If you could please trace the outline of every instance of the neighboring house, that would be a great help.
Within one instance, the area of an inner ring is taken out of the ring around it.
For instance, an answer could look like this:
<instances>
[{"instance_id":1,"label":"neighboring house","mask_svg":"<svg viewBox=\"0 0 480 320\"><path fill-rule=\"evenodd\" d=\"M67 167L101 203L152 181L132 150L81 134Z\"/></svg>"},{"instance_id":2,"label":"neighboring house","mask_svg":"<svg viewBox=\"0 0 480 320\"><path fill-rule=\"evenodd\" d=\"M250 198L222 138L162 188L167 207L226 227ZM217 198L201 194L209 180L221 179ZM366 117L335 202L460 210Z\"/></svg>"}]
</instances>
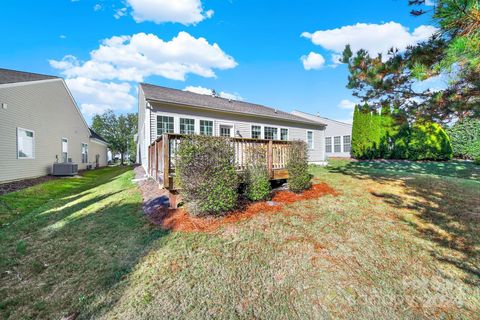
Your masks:
<instances>
[{"instance_id":1,"label":"neighboring house","mask_svg":"<svg viewBox=\"0 0 480 320\"><path fill-rule=\"evenodd\" d=\"M325 137L325 152L327 157L350 157L351 143L352 125L350 124L334 120L318 116L295 110L291 113L309 120L314 121L321 123L326 124Z\"/></svg>"},{"instance_id":2,"label":"neighboring house","mask_svg":"<svg viewBox=\"0 0 480 320\"><path fill-rule=\"evenodd\" d=\"M77 163L79 169L86 169L88 165L95 167L105 166L107 162L107 142L88 127L63 79L58 77L4 69L0 69L0 182L43 176L51 173L52 165L56 162L72 162Z\"/></svg>"},{"instance_id":3,"label":"neighboring house","mask_svg":"<svg viewBox=\"0 0 480 320\"><path fill-rule=\"evenodd\" d=\"M324 148L325 132L325 125L275 109L256 104L227 99L212 95L205 95L148 84L139 84L139 114L137 160L147 171L148 163L148 145L164 133L199 134L221 136L281 140L302 140L307 142L309 150L309 162L314 163L324 163L325 159Z\"/></svg>"}]
</instances>

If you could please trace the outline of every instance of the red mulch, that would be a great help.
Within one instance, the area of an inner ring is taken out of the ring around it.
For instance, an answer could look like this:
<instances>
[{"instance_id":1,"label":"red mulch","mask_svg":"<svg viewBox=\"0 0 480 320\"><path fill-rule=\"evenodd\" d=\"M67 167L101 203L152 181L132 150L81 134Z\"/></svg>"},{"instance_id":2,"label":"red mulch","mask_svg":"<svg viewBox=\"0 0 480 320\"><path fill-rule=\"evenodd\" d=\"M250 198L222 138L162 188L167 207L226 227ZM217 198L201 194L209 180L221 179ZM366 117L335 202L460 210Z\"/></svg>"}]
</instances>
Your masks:
<instances>
[{"instance_id":1,"label":"red mulch","mask_svg":"<svg viewBox=\"0 0 480 320\"><path fill-rule=\"evenodd\" d=\"M159 225L163 228L169 230L192 232L208 232L213 231L221 226L249 219L260 213L264 213L273 214L281 212L283 208L286 204L290 204L299 201L319 198L326 195L331 195L335 196L339 194L326 183L315 184L308 190L300 194L296 194L292 192L284 190L276 192L271 201L264 201L247 204L243 209L234 211L224 216L216 218L208 217L198 217L190 215L184 208L174 209L170 209L164 208L158 211L154 214L150 214L149 217L152 222Z\"/></svg>"}]
</instances>

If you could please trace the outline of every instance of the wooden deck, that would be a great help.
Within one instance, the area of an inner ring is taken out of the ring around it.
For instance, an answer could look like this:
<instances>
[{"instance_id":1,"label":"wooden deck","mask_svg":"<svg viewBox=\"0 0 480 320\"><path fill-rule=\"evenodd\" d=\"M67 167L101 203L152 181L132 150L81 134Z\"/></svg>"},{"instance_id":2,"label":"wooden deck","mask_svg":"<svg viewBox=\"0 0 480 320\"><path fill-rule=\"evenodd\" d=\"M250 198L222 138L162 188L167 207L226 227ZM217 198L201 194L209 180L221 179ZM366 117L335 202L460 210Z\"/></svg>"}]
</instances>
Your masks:
<instances>
[{"instance_id":1,"label":"wooden deck","mask_svg":"<svg viewBox=\"0 0 480 320\"><path fill-rule=\"evenodd\" d=\"M287 154L289 146L289 141L242 138L231 138L230 140L235 151L235 166L238 171L243 171L246 167L249 148L256 146L264 147L266 151L266 164L269 174L271 180L288 179L288 171L286 170ZM179 144L186 136L179 134L163 134L150 144L148 152L148 175L157 181L163 187L170 190L175 190L174 180L176 156L176 151Z\"/></svg>"}]
</instances>

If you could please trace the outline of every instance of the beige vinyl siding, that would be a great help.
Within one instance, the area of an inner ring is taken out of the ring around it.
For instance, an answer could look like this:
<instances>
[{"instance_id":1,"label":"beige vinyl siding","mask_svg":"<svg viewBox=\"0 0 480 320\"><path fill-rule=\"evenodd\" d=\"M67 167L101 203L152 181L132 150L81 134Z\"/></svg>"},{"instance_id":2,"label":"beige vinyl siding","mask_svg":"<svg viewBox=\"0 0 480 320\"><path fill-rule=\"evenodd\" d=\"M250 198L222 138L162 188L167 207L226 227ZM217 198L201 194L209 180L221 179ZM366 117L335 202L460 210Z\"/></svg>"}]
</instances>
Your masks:
<instances>
[{"instance_id":1,"label":"beige vinyl siding","mask_svg":"<svg viewBox=\"0 0 480 320\"><path fill-rule=\"evenodd\" d=\"M218 111L202 110L194 108L151 102L152 110L150 116L150 142L154 141L157 136L157 116L161 115L174 117L174 133L180 133L180 118L188 118L195 119L195 131L198 135L200 131L200 120L210 120L214 122L214 135L218 136L220 125L224 124L233 126L234 136L247 138L251 138L251 125L258 125L262 127L262 134L265 126L272 126L278 128L278 134L280 139L280 129L284 128L288 129L289 140L301 140L306 141L306 130L314 131L314 149L309 151L309 160L312 162L322 162L325 160L324 147L324 136L322 127L315 125L301 124L291 121L262 118L253 116L224 113Z\"/></svg>"},{"instance_id":2,"label":"beige vinyl siding","mask_svg":"<svg viewBox=\"0 0 480 320\"><path fill-rule=\"evenodd\" d=\"M99 155L99 166L102 167L106 166L108 164L107 149L105 145L98 142L92 139L91 139L88 145L88 162L92 164L93 168L95 168L96 162L96 155Z\"/></svg>"},{"instance_id":3,"label":"beige vinyl siding","mask_svg":"<svg viewBox=\"0 0 480 320\"><path fill-rule=\"evenodd\" d=\"M68 138L68 158L79 165L79 169L86 169L87 163L81 163L81 145L86 142L89 146L89 160L93 161L92 156L96 149L90 141L90 132L70 95L61 79L32 82L25 84L0 85L0 102L7 105L6 109L0 108L0 181L8 181L45 175L51 173L51 168L57 157L61 160L61 138ZM17 159L17 127L35 131L35 159Z\"/></svg>"}]
</instances>

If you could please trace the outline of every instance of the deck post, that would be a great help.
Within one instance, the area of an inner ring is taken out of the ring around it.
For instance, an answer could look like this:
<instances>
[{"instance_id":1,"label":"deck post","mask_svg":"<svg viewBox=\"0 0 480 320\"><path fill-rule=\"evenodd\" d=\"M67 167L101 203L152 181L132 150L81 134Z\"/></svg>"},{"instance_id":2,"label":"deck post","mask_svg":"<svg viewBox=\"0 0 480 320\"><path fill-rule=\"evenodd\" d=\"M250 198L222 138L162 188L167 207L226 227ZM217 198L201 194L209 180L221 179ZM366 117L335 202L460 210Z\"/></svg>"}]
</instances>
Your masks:
<instances>
[{"instance_id":1,"label":"deck post","mask_svg":"<svg viewBox=\"0 0 480 320\"><path fill-rule=\"evenodd\" d=\"M164 174L163 179L164 188L169 189L170 187L170 157L170 150L169 135L164 133L162 138L163 144L163 176Z\"/></svg>"},{"instance_id":2,"label":"deck post","mask_svg":"<svg viewBox=\"0 0 480 320\"><path fill-rule=\"evenodd\" d=\"M273 178L273 141L271 140L268 141L267 161L268 169L268 173L270 178Z\"/></svg>"},{"instance_id":3,"label":"deck post","mask_svg":"<svg viewBox=\"0 0 480 320\"><path fill-rule=\"evenodd\" d=\"M159 156L160 156L158 150L158 142L159 141L155 140L155 155L156 153L155 161L156 159L155 168L155 180L158 181L158 176Z\"/></svg>"}]
</instances>

